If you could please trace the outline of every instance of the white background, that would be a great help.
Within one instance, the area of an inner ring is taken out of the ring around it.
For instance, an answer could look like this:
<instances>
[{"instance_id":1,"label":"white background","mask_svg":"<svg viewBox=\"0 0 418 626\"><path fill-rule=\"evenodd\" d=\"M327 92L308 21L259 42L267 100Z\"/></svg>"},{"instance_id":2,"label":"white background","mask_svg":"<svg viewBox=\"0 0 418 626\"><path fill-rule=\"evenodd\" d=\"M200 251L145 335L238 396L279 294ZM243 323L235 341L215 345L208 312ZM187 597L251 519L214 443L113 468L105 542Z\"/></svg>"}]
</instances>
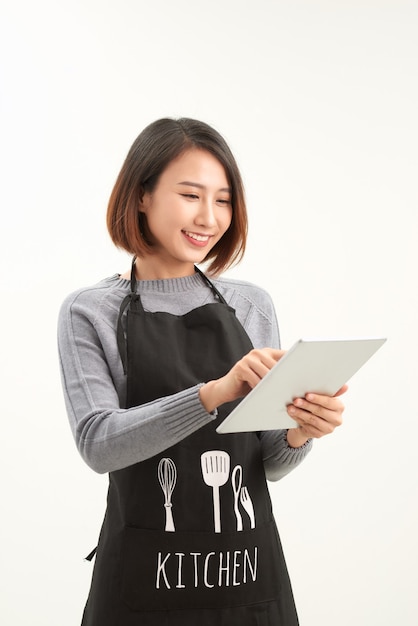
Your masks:
<instances>
[{"instance_id":1,"label":"white background","mask_svg":"<svg viewBox=\"0 0 418 626\"><path fill-rule=\"evenodd\" d=\"M6 626L77 626L90 582L91 566L82 559L94 547L104 511L107 477L94 474L81 460L72 441L62 399L56 349L56 317L65 294L129 267L129 257L114 250L104 227L107 199L129 146L145 125L162 116L192 116L212 124L226 137L236 155L246 183L251 231L246 259L230 274L256 282L270 291L276 304L284 348L302 336L386 335L389 341L351 381L344 426L335 434L318 442L305 464L270 489L292 579L302 626L417 626L416 600L417 526L417 324L418 10L417 1L259 0L134 0L2 1L0 18L1 110L2 395L0 619Z\"/></svg>"}]
</instances>

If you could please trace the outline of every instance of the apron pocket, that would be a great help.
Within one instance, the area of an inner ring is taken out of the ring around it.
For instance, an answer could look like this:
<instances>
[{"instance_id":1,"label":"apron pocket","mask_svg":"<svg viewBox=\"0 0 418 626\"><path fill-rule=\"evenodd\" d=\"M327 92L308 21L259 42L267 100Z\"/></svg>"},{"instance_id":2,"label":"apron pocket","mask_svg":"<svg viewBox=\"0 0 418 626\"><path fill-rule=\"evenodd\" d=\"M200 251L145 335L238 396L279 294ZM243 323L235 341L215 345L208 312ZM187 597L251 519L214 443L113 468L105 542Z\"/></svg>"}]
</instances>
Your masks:
<instances>
[{"instance_id":1,"label":"apron pocket","mask_svg":"<svg viewBox=\"0 0 418 626\"><path fill-rule=\"evenodd\" d=\"M222 533L184 532L166 532L128 527L124 530L122 550L122 567L121 590L122 599L132 611L143 611L234 607L274 600L279 596L281 575L287 575L274 520L249 531Z\"/></svg>"}]
</instances>

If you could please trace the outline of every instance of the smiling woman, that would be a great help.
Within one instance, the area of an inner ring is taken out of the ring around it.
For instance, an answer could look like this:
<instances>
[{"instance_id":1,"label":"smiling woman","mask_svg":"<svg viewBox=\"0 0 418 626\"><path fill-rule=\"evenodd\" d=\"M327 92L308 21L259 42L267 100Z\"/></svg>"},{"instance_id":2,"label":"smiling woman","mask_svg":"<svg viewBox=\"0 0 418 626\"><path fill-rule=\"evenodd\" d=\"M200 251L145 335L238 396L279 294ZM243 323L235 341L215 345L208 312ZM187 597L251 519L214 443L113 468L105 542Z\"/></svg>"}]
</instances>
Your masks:
<instances>
[{"instance_id":1,"label":"smiling woman","mask_svg":"<svg viewBox=\"0 0 418 626\"><path fill-rule=\"evenodd\" d=\"M216 428L243 397L269 372L282 355L273 303L265 291L249 283L219 277L218 273L238 260L246 247L247 221L243 187L235 160L221 135L204 123L191 119L162 120L149 125L134 142L116 182L108 207L108 227L114 243L134 255L131 269L71 294L62 305L59 322L59 345L64 393L74 437L82 457L95 471L110 473L107 509L99 540L91 587L81 626L186 626L224 624L247 626L297 626L298 620L287 570L274 518L266 479L277 480L299 465L311 448L311 438L328 434L341 423L342 404L338 398L320 395L296 401L289 407L298 429L218 435ZM203 261L210 262L207 276L195 265Z\"/></svg>"},{"instance_id":2,"label":"smiling woman","mask_svg":"<svg viewBox=\"0 0 418 626\"><path fill-rule=\"evenodd\" d=\"M166 168L172 169L179 157L185 157L187 152L193 151L193 156L189 156L181 168L177 162L176 173L180 178L170 180L171 184L182 186L184 195L191 200L199 200L198 191L205 192L218 193L217 204L228 203L232 211L231 223L220 245L216 245L220 239L208 250L203 260L212 260L208 271L214 273L222 272L241 258L245 250L248 224L242 179L234 157L222 136L208 125L196 120L185 118L177 120L167 118L156 121L145 128L132 145L117 179L109 201L107 219L108 229L115 245L139 257L152 251L152 241L143 212L139 208L145 194L152 195ZM187 172L191 175L196 171L197 179L189 176L183 179L181 175ZM205 176L208 180L210 189L205 189ZM195 163L197 155L201 164ZM192 171L186 168L193 164Z\"/></svg>"},{"instance_id":3,"label":"smiling woman","mask_svg":"<svg viewBox=\"0 0 418 626\"><path fill-rule=\"evenodd\" d=\"M142 220L142 226L151 249L150 253L142 254L141 262L137 268L137 277L160 278L187 276L194 273L194 264L204 260L230 227L232 218L232 209L226 172L217 159L208 152L200 149L188 149L169 164L161 174L153 190L144 192L138 207Z\"/></svg>"}]
</instances>

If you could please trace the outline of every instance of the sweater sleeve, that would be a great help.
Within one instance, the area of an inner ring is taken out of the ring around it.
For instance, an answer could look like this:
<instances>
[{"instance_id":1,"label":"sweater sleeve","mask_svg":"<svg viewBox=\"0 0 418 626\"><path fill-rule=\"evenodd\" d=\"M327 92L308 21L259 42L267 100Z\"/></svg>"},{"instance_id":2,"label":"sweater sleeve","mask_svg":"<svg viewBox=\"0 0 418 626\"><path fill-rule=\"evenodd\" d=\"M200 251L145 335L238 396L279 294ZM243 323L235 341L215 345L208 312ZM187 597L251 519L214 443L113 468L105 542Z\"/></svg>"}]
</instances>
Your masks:
<instances>
[{"instance_id":1,"label":"sweater sleeve","mask_svg":"<svg viewBox=\"0 0 418 626\"><path fill-rule=\"evenodd\" d=\"M121 391L116 389L112 376L120 365L114 362L119 358L115 351L106 345L106 337L114 337L114 332L101 332L101 339L97 330L98 322L77 299L67 299L61 308L58 326L58 343L61 372L66 408L77 447L84 461L96 472L103 473L114 471L149 458L174 445L215 418L217 413L208 414L199 400L199 385L170 396L161 398L143 405L122 410L120 399Z\"/></svg>"},{"instance_id":2,"label":"sweater sleeve","mask_svg":"<svg viewBox=\"0 0 418 626\"><path fill-rule=\"evenodd\" d=\"M298 466L306 457L312 448L312 439L310 439L302 446L298 448L294 448L290 447L287 441L287 430L279 430L275 431L264 431L259 434L266 477L268 481L276 481L282 478Z\"/></svg>"}]
</instances>

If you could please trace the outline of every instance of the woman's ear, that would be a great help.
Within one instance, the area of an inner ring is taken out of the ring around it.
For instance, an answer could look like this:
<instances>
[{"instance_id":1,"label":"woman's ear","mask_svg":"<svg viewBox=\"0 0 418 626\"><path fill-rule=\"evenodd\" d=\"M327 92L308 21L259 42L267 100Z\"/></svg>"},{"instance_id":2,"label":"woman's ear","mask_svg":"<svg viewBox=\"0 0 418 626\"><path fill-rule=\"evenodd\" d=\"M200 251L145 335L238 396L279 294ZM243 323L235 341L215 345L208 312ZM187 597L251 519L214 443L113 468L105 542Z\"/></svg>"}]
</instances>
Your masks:
<instances>
[{"instance_id":1,"label":"woman's ear","mask_svg":"<svg viewBox=\"0 0 418 626\"><path fill-rule=\"evenodd\" d=\"M143 189L141 189L139 201L139 205L138 210L146 214L148 208L150 203L151 194Z\"/></svg>"},{"instance_id":2,"label":"woman's ear","mask_svg":"<svg viewBox=\"0 0 418 626\"><path fill-rule=\"evenodd\" d=\"M145 192L144 188L141 185L139 192L139 204L138 209L140 212L142 211L143 201L144 196Z\"/></svg>"}]
</instances>

